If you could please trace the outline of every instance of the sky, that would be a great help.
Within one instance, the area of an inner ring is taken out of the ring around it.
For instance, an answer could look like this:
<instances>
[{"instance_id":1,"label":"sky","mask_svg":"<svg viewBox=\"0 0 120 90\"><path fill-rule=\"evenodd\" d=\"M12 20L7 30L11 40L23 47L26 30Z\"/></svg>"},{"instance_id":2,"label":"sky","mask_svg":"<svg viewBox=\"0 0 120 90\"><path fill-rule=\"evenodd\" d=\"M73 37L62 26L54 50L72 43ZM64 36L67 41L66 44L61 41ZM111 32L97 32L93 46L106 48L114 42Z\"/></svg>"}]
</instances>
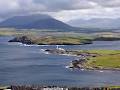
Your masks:
<instances>
[{"instance_id":1,"label":"sky","mask_svg":"<svg viewBox=\"0 0 120 90\"><path fill-rule=\"evenodd\" d=\"M83 19L100 18L120 18L120 0L0 0L0 20L3 20L9 17L15 16L18 15L35 14L48 14L54 17L55 18L65 22L68 22L69 20L78 19Z\"/></svg>"}]
</instances>

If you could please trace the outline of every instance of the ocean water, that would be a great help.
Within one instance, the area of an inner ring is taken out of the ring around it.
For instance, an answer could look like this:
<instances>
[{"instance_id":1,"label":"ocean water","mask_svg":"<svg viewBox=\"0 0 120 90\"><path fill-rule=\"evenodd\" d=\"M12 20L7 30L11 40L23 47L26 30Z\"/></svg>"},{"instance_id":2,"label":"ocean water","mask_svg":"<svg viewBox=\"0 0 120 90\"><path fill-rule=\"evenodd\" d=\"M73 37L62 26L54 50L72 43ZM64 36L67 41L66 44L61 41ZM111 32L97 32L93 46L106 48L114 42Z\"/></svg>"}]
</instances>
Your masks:
<instances>
[{"instance_id":1,"label":"ocean water","mask_svg":"<svg viewBox=\"0 0 120 90\"><path fill-rule=\"evenodd\" d=\"M46 45L47 46L41 45L42 46L32 45L32 46L20 44L21 43L10 43L7 41L13 37L0 37L0 85L34 85L48 85L67 86L99 86L116 85L120 85L120 71L94 71L76 70L72 70L65 67L69 64L69 62L75 59L75 57L71 56L57 55L49 54L45 53L42 49L55 48L57 47L53 45L52 46ZM90 49L113 49L117 50L120 49L120 41L96 41L92 44L84 45L79 45L69 46L65 45L59 47L61 47L67 49L74 49L78 50L79 49L83 50Z\"/></svg>"}]
</instances>

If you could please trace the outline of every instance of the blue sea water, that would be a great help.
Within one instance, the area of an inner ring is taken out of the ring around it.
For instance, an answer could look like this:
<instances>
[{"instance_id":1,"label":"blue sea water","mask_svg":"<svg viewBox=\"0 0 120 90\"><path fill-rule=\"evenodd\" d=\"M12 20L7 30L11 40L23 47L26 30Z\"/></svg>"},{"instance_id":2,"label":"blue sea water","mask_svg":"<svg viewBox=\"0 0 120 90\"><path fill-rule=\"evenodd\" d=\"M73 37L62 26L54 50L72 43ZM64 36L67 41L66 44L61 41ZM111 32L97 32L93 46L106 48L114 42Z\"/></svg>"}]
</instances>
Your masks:
<instances>
[{"instance_id":1,"label":"blue sea water","mask_svg":"<svg viewBox=\"0 0 120 90\"><path fill-rule=\"evenodd\" d=\"M69 63L71 61L75 59L75 57L71 56L57 55L49 54L45 54L41 49L51 48L55 48L57 47L53 45L51 46L42 46L32 45L32 46L20 44L21 43L9 43L8 40L9 40L13 37L0 37L0 85L15 85L13 84L21 85L25 84L30 85L34 84L39 85L48 85L67 86L97 86L116 85L120 85L120 71L102 71L104 72L96 71L91 71L73 70L66 68L66 67ZM120 50L120 41L96 41L92 44L84 45L64 46L59 46L66 49L74 49L78 50L79 49L83 50L90 49L111 49Z\"/></svg>"}]
</instances>

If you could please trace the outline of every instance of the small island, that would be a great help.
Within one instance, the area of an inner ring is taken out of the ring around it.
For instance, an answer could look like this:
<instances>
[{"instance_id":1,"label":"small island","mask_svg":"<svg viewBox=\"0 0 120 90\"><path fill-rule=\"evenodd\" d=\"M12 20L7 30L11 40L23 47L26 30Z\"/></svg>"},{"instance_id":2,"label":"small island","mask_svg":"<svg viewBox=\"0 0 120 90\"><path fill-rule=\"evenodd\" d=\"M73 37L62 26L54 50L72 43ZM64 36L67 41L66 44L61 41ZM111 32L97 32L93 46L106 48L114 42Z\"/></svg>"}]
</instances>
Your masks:
<instances>
[{"instance_id":1,"label":"small island","mask_svg":"<svg viewBox=\"0 0 120 90\"><path fill-rule=\"evenodd\" d=\"M39 36L35 36L27 35L26 36L24 35L19 35L21 36L17 36L8 42L20 42L24 44L30 44L45 45L76 45L91 44L92 42L92 40L88 38L81 37L77 37L73 36L74 37L68 36L41 36L43 37Z\"/></svg>"}]
</instances>

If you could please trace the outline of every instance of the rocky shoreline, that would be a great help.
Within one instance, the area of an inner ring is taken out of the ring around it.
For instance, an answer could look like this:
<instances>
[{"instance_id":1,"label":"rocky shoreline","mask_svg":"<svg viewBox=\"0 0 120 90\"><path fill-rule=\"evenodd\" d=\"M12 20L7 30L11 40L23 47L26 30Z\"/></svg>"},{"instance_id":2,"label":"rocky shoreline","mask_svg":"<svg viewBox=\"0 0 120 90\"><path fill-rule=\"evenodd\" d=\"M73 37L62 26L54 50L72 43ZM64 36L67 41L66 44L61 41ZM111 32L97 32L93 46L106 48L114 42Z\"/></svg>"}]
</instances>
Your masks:
<instances>
[{"instance_id":1,"label":"rocky shoreline","mask_svg":"<svg viewBox=\"0 0 120 90\"><path fill-rule=\"evenodd\" d=\"M45 51L52 54L65 55L75 56L79 59L71 61L71 63L67 66L70 68L74 68L72 69L77 68L82 69L86 69L84 65L87 61L88 59L89 61L89 57L95 57L99 54L91 54L86 52L82 53L84 52L74 51L66 50L59 48L57 49L46 49Z\"/></svg>"},{"instance_id":2,"label":"rocky shoreline","mask_svg":"<svg viewBox=\"0 0 120 90\"><path fill-rule=\"evenodd\" d=\"M90 67L92 66L87 66L86 63L90 60L91 56L93 58L98 56L102 56L100 54L96 53L82 52L75 50L77 51L66 50L59 48L57 49L46 49L45 52L47 52L51 54L65 55L74 56L78 59L76 59L71 61L69 65L66 67L73 69L77 69L92 70L108 70L117 71L115 70L120 71L120 68L113 68L105 67L107 68L103 67L96 67L94 66Z\"/></svg>"}]
</instances>

